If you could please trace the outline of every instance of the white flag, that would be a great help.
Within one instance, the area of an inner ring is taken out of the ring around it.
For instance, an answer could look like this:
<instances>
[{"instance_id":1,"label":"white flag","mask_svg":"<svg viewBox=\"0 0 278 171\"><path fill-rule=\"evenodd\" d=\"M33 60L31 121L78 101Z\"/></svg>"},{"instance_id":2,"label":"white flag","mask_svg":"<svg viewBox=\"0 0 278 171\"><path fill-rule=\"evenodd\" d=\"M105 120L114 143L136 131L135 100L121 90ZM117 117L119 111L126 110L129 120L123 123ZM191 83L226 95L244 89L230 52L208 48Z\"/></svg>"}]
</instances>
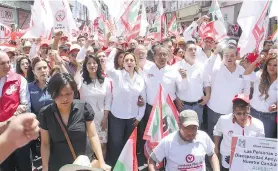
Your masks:
<instances>
[{"instance_id":1,"label":"white flag","mask_svg":"<svg viewBox=\"0 0 278 171\"><path fill-rule=\"evenodd\" d=\"M9 39L11 35L11 28L5 25L0 23L0 40L7 39Z\"/></svg>"},{"instance_id":2,"label":"white flag","mask_svg":"<svg viewBox=\"0 0 278 171\"><path fill-rule=\"evenodd\" d=\"M139 35L141 36L145 36L147 31L147 26L148 28L149 24L147 20L146 12L144 3L142 3L141 12L141 20L140 27L140 31Z\"/></svg>"},{"instance_id":3,"label":"white flag","mask_svg":"<svg viewBox=\"0 0 278 171\"><path fill-rule=\"evenodd\" d=\"M30 27L27 32L26 32L22 38L37 38L39 37L44 38L48 38L51 32L54 25L54 21L51 8L50 9L50 4L48 0L40 1L42 0L35 0L32 8L32 13Z\"/></svg>"},{"instance_id":4,"label":"white flag","mask_svg":"<svg viewBox=\"0 0 278 171\"><path fill-rule=\"evenodd\" d=\"M277 9L278 5L278 1L276 0L272 0L271 5L270 11L269 18L274 17L278 17L278 10Z\"/></svg>"},{"instance_id":5,"label":"white flag","mask_svg":"<svg viewBox=\"0 0 278 171\"><path fill-rule=\"evenodd\" d=\"M101 7L98 1L86 0L78 0L76 1L82 4L87 7L87 8L89 12L89 20L93 21L92 22L98 17L99 17L101 12L100 11Z\"/></svg>"},{"instance_id":6,"label":"white flag","mask_svg":"<svg viewBox=\"0 0 278 171\"><path fill-rule=\"evenodd\" d=\"M265 0L267 1L243 1L243 2L237 21L242 30L242 34L239 40L240 54L241 57L255 50L259 50L259 48L263 42L264 38L267 33L266 26L266 22L268 22L267 10L268 11L269 10L270 0Z\"/></svg>"},{"instance_id":7,"label":"white flag","mask_svg":"<svg viewBox=\"0 0 278 171\"><path fill-rule=\"evenodd\" d=\"M72 14L69 4L67 0L57 0L53 1L50 1L51 7L53 13L54 23L54 30L57 31L63 31L69 34L73 31L71 30L77 30L77 27Z\"/></svg>"}]
</instances>

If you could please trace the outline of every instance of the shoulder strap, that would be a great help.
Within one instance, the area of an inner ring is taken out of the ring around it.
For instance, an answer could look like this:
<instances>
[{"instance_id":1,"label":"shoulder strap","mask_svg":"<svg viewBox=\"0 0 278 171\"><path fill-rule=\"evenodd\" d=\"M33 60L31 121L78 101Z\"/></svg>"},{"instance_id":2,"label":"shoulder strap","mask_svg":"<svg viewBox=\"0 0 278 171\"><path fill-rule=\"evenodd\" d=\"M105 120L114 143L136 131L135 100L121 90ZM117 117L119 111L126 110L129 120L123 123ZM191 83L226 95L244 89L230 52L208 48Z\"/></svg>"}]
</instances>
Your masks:
<instances>
[{"instance_id":1,"label":"shoulder strap","mask_svg":"<svg viewBox=\"0 0 278 171\"><path fill-rule=\"evenodd\" d=\"M74 159L75 160L77 158L73 147L68 135L66 130L62 123L62 122L57 113L58 112L54 112L56 118L64 134L66 139L71 152Z\"/></svg>"}]
</instances>

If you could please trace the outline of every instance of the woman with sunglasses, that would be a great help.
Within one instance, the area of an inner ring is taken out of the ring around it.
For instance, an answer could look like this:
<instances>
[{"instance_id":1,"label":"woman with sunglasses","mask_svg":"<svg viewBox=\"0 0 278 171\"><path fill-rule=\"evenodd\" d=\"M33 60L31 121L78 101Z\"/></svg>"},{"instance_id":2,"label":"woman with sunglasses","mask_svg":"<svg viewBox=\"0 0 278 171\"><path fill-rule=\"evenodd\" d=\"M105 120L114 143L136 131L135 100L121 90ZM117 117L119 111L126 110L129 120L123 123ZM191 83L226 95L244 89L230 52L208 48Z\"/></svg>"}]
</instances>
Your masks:
<instances>
[{"instance_id":1,"label":"woman with sunglasses","mask_svg":"<svg viewBox=\"0 0 278 171\"><path fill-rule=\"evenodd\" d=\"M259 58L250 65L246 70L244 74L244 78L253 82L254 82L253 90L254 89L252 98L250 102L251 106L251 115L261 120L264 124L265 132L265 136L268 138L277 138L277 103L278 101L277 96L277 52L267 56L262 70L258 71L256 74L252 74L257 67L261 60L265 59Z\"/></svg>"},{"instance_id":2,"label":"woman with sunglasses","mask_svg":"<svg viewBox=\"0 0 278 171\"><path fill-rule=\"evenodd\" d=\"M119 70L115 70L113 60L118 49L113 49L109 55L106 67L106 71L109 78L112 79L113 85L113 92L112 90L113 97L111 107L111 111L108 116L108 153L107 160L108 164L114 167L119 156L126 142L134 129L142 118L144 114L146 105L145 102L142 107L138 106L138 101L139 97L146 99L145 85L144 80L138 73L138 67L135 55L131 53L125 53L123 60L123 68Z\"/></svg>"}]
</instances>

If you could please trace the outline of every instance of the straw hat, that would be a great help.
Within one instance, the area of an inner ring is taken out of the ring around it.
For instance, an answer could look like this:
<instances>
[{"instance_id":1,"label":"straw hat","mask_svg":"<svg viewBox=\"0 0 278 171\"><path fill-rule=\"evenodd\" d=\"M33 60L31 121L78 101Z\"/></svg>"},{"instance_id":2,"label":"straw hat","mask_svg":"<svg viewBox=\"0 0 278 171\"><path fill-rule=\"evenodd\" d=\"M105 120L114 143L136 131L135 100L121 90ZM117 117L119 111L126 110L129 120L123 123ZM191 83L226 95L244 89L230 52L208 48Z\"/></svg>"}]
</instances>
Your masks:
<instances>
[{"instance_id":1,"label":"straw hat","mask_svg":"<svg viewBox=\"0 0 278 171\"><path fill-rule=\"evenodd\" d=\"M59 171L76 171L80 170L97 171L102 171L102 169L98 169L94 168L91 167L91 163L88 157L84 155L81 155L77 157L73 164L68 164L62 167Z\"/></svg>"}]
</instances>

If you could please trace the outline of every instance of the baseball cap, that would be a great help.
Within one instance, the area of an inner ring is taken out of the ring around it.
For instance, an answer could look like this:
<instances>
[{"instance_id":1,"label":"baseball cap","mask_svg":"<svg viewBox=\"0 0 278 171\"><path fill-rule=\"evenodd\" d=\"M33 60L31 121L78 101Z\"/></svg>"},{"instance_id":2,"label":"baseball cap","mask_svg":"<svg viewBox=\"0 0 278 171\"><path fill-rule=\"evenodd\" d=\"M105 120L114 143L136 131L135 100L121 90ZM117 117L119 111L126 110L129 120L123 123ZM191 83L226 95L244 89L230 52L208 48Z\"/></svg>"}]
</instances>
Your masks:
<instances>
[{"instance_id":1,"label":"baseball cap","mask_svg":"<svg viewBox=\"0 0 278 171\"><path fill-rule=\"evenodd\" d=\"M244 94L239 94L235 95L235 96L232 101L233 102L235 102L237 100L242 100L249 104L250 103L249 96L248 96Z\"/></svg>"},{"instance_id":2,"label":"baseball cap","mask_svg":"<svg viewBox=\"0 0 278 171\"><path fill-rule=\"evenodd\" d=\"M32 45L30 41L26 41L23 46L24 47L31 47Z\"/></svg>"},{"instance_id":3,"label":"baseball cap","mask_svg":"<svg viewBox=\"0 0 278 171\"><path fill-rule=\"evenodd\" d=\"M80 45L76 44L72 44L70 47L70 53L74 50L80 50L81 49Z\"/></svg>"},{"instance_id":4,"label":"baseball cap","mask_svg":"<svg viewBox=\"0 0 278 171\"><path fill-rule=\"evenodd\" d=\"M185 110L181 112L179 116L180 123L185 127L189 126L190 125L194 125L199 126L199 121L198 116L196 112L192 110Z\"/></svg>"},{"instance_id":5,"label":"baseball cap","mask_svg":"<svg viewBox=\"0 0 278 171\"><path fill-rule=\"evenodd\" d=\"M213 39L211 40L215 41L214 35L210 33L206 33L208 34L205 34L203 39Z\"/></svg>"}]
</instances>

